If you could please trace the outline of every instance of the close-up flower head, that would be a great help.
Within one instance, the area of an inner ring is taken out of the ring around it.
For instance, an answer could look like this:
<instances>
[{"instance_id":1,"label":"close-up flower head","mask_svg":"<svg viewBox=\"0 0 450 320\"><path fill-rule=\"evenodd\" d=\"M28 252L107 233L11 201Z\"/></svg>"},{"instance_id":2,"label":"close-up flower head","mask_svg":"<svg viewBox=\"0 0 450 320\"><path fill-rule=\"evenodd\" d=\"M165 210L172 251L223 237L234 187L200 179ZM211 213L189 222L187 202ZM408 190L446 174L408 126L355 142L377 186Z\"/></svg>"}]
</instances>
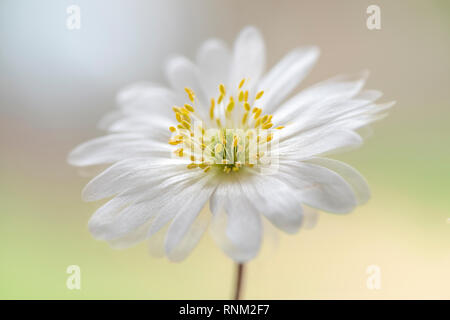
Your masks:
<instances>
[{"instance_id":1,"label":"close-up flower head","mask_svg":"<svg viewBox=\"0 0 450 320\"><path fill-rule=\"evenodd\" d=\"M163 245L165 254L171 260L181 260L193 249L209 225L218 246L235 262L246 262L257 255L262 243L265 224L270 223L286 233L297 233L305 218L305 206L332 213L347 213L369 199L369 189L365 180L356 170L345 163L326 157L333 153L361 145L363 140L357 130L383 117L392 103L376 103L382 92L363 89L367 74L363 73L353 76L337 76L295 93L296 88L309 73L319 57L319 49L312 46L295 48L266 72L266 47L259 29L247 27L240 32L231 48L219 39L206 40L199 48L194 62L183 56L172 57L164 67L169 86L149 83L137 83L122 90L118 96L118 109L104 117L100 124L108 134L79 145L69 156L69 162L76 166L112 165L86 184L82 199L89 201L112 198L97 210L89 221L89 229L95 238L108 241L114 247L127 247L148 239L152 246ZM199 215L205 205L211 212Z\"/></svg>"},{"instance_id":2,"label":"close-up flower head","mask_svg":"<svg viewBox=\"0 0 450 320\"><path fill-rule=\"evenodd\" d=\"M71 300L64 307L81 315L91 303L72 300L104 300L101 314L151 310L150 318L179 319L286 319L324 310L334 314L353 304L365 304L364 300L450 300L450 197L450 150L446 141L450 134L450 59L450 5L446 1L276 0L70 0L0 0L0 166L1 182L0 300ZM12 301L10 311L43 314L54 305L37 302L27 309ZM416 313L423 303L402 309ZM372 316L388 312L379 306Z\"/></svg>"}]
</instances>

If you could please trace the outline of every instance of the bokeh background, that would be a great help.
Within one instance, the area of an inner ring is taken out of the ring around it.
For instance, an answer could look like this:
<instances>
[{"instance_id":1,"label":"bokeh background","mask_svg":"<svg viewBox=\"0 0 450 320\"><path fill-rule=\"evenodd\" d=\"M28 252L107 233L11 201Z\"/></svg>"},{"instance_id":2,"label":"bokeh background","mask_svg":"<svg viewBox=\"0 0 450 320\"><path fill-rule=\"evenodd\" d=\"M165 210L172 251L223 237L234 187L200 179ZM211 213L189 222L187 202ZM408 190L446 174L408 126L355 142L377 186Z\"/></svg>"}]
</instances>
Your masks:
<instances>
[{"instance_id":1,"label":"bokeh background","mask_svg":"<svg viewBox=\"0 0 450 320\"><path fill-rule=\"evenodd\" d=\"M0 298L123 299L227 299L231 296L234 265L214 244L208 233L188 259L180 264L150 257L145 243L124 251L117 251L91 237L87 229L88 218L99 205L82 203L79 192L87 181L65 162L67 154L78 143L99 135L96 124L101 115L114 107L116 92L123 86L139 80L164 81L161 64L170 53L183 53L192 58L201 41L215 35L231 43L242 26L253 24L261 29L267 42L269 67L296 45L318 44L322 52L319 62L302 87L341 73L352 73L367 68L372 72L367 86L385 92L384 101L398 100L388 119L374 125L375 133L362 148L338 157L359 169L369 181L373 199L348 216L321 214L316 228L274 240L268 238L259 257L248 264L244 298L325 299L373 299L450 298L450 41L450 7L448 1L379 0L329 1L194 0L190 1L49 0L45 1L0 0ZM366 28L366 9L372 3L381 7L382 30L371 31ZM71 3L81 7L81 30L66 29L66 9ZM66 268L73 264L81 266L81 290L68 290ZM368 290L366 268L374 264L381 268L381 290Z\"/></svg>"}]
</instances>

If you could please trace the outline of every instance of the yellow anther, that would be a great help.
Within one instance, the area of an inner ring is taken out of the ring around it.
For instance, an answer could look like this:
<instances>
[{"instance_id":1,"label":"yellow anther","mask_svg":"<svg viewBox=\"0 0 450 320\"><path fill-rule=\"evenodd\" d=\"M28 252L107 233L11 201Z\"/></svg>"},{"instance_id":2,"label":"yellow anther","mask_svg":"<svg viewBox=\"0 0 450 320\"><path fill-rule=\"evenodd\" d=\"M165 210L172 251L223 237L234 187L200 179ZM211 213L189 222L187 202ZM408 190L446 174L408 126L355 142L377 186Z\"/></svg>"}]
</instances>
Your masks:
<instances>
[{"instance_id":1,"label":"yellow anther","mask_svg":"<svg viewBox=\"0 0 450 320\"><path fill-rule=\"evenodd\" d=\"M178 122L181 122L183 120L181 115L178 111L175 115L176 115L176 118Z\"/></svg>"},{"instance_id":2,"label":"yellow anther","mask_svg":"<svg viewBox=\"0 0 450 320\"><path fill-rule=\"evenodd\" d=\"M216 145L214 149L216 150L214 150L216 154L219 153L221 153L223 150L223 145L219 143L217 144Z\"/></svg>"},{"instance_id":3,"label":"yellow anther","mask_svg":"<svg viewBox=\"0 0 450 320\"><path fill-rule=\"evenodd\" d=\"M258 118L255 123L255 128L258 127L261 123L262 118Z\"/></svg>"},{"instance_id":4,"label":"yellow anther","mask_svg":"<svg viewBox=\"0 0 450 320\"><path fill-rule=\"evenodd\" d=\"M194 108L190 105L189 104L185 104L184 107L190 112L194 112Z\"/></svg>"},{"instance_id":5,"label":"yellow anther","mask_svg":"<svg viewBox=\"0 0 450 320\"><path fill-rule=\"evenodd\" d=\"M184 115L189 115L189 111L185 108L184 107L180 109L180 113Z\"/></svg>"},{"instance_id":6,"label":"yellow anther","mask_svg":"<svg viewBox=\"0 0 450 320\"><path fill-rule=\"evenodd\" d=\"M268 135L266 141L269 142L273 139L273 134L269 134L271 135Z\"/></svg>"},{"instance_id":7,"label":"yellow anther","mask_svg":"<svg viewBox=\"0 0 450 320\"><path fill-rule=\"evenodd\" d=\"M233 145L235 148L238 144L239 140L238 136L234 136L233 141Z\"/></svg>"},{"instance_id":8,"label":"yellow anther","mask_svg":"<svg viewBox=\"0 0 450 320\"><path fill-rule=\"evenodd\" d=\"M246 90L244 94L244 101L246 101L247 103L248 99L248 90Z\"/></svg>"},{"instance_id":9,"label":"yellow anther","mask_svg":"<svg viewBox=\"0 0 450 320\"><path fill-rule=\"evenodd\" d=\"M250 111L251 107L249 103L247 102L245 102L244 105L244 107L247 112Z\"/></svg>"},{"instance_id":10,"label":"yellow anther","mask_svg":"<svg viewBox=\"0 0 450 320\"><path fill-rule=\"evenodd\" d=\"M256 113L259 109L256 107L254 107L252 111L252 113Z\"/></svg>"},{"instance_id":11,"label":"yellow anther","mask_svg":"<svg viewBox=\"0 0 450 320\"><path fill-rule=\"evenodd\" d=\"M182 120L181 123L184 128L189 130L191 126L190 127L190 123L185 120Z\"/></svg>"},{"instance_id":12,"label":"yellow anther","mask_svg":"<svg viewBox=\"0 0 450 320\"><path fill-rule=\"evenodd\" d=\"M241 102L244 100L244 92L242 91L239 92L238 101Z\"/></svg>"},{"instance_id":13,"label":"yellow anther","mask_svg":"<svg viewBox=\"0 0 450 320\"><path fill-rule=\"evenodd\" d=\"M195 161L195 157L196 156L192 155L191 154L190 159L193 163Z\"/></svg>"},{"instance_id":14,"label":"yellow anther","mask_svg":"<svg viewBox=\"0 0 450 320\"><path fill-rule=\"evenodd\" d=\"M243 116L242 120L242 124L245 124L247 121L248 116L248 112L246 112Z\"/></svg>"},{"instance_id":15,"label":"yellow anther","mask_svg":"<svg viewBox=\"0 0 450 320\"><path fill-rule=\"evenodd\" d=\"M273 125L273 124L269 122L270 123L265 123L262 127L262 129L268 129L272 127Z\"/></svg>"},{"instance_id":16,"label":"yellow anther","mask_svg":"<svg viewBox=\"0 0 450 320\"><path fill-rule=\"evenodd\" d=\"M279 126L274 129L282 130L281 129L286 128L283 126Z\"/></svg>"},{"instance_id":17,"label":"yellow anther","mask_svg":"<svg viewBox=\"0 0 450 320\"><path fill-rule=\"evenodd\" d=\"M241 89L245 82L245 78L243 78L239 84L238 90L239 89Z\"/></svg>"},{"instance_id":18,"label":"yellow anther","mask_svg":"<svg viewBox=\"0 0 450 320\"><path fill-rule=\"evenodd\" d=\"M261 98L263 96L264 92L265 91L261 91L259 92L258 92L255 98L255 100L257 100Z\"/></svg>"},{"instance_id":19,"label":"yellow anther","mask_svg":"<svg viewBox=\"0 0 450 320\"><path fill-rule=\"evenodd\" d=\"M255 119L259 118L262 112L262 109L258 109L255 113L254 115L254 119Z\"/></svg>"},{"instance_id":20,"label":"yellow anther","mask_svg":"<svg viewBox=\"0 0 450 320\"><path fill-rule=\"evenodd\" d=\"M169 144L174 145L180 144L182 141L183 140L178 140L170 139L169 142Z\"/></svg>"},{"instance_id":21,"label":"yellow anther","mask_svg":"<svg viewBox=\"0 0 450 320\"><path fill-rule=\"evenodd\" d=\"M187 167L189 169L193 169L198 167L198 165L194 163L190 163L192 164L188 164Z\"/></svg>"},{"instance_id":22,"label":"yellow anther","mask_svg":"<svg viewBox=\"0 0 450 320\"><path fill-rule=\"evenodd\" d=\"M178 124L177 127L179 129L184 129L184 127L180 124Z\"/></svg>"},{"instance_id":23,"label":"yellow anther","mask_svg":"<svg viewBox=\"0 0 450 320\"><path fill-rule=\"evenodd\" d=\"M231 98L230 101L228 105L227 106L227 112L231 112L233 110L234 106L234 102Z\"/></svg>"},{"instance_id":24,"label":"yellow anther","mask_svg":"<svg viewBox=\"0 0 450 320\"><path fill-rule=\"evenodd\" d=\"M261 121L264 123L267 121L268 117L268 115L265 115L263 116Z\"/></svg>"},{"instance_id":25,"label":"yellow anther","mask_svg":"<svg viewBox=\"0 0 450 320\"><path fill-rule=\"evenodd\" d=\"M273 115L270 115L266 121L264 122L271 122Z\"/></svg>"},{"instance_id":26,"label":"yellow anther","mask_svg":"<svg viewBox=\"0 0 450 320\"><path fill-rule=\"evenodd\" d=\"M183 119L190 123L191 121L190 117L186 114L182 114Z\"/></svg>"},{"instance_id":27,"label":"yellow anther","mask_svg":"<svg viewBox=\"0 0 450 320\"><path fill-rule=\"evenodd\" d=\"M172 109L175 113L179 113L180 111L180 109L176 106L175 105Z\"/></svg>"},{"instance_id":28,"label":"yellow anther","mask_svg":"<svg viewBox=\"0 0 450 320\"><path fill-rule=\"evenodd\" d=\"M211 121L214 117L214 115L215 101L213 97L211 100L210 113L210 115Z\"/></svg>"},{"instance_id":29,"label":"yellow anther","mask_svg":"<svg viewBox=\"0 0 450 320\"><path fill-rule=\"evenodd\" d=\"M175 149L174 154L175 154L180 157L184 156L183 155L183 148L180 148L176 150Z\"/></svg>"},{"instance_id":30,"label":"yellow anther","mask_svg":"<svg viewBox=\"0 0 450 320\"><path fill-rule=\"evenodd\" d=\"M206 173L207 172L211 169L211 166L207 166L203 171Z\"/></svg>"},{"instance_id":31,"label":"yellow anther","mask_svg":"<svg viewBox=\"0 0 450 320\"><path fill-rule=\"evenodd\" d=\"M184 88L184 89L188 95L190 101L193 102L194 102L195 96L195 94L193 90L187 87Z\"/></svg>"},{"instance_id":32,"label":"yellow anther","mask_svg":"<svg viewBox=\"0 0 450 320\"><path fill-rule=\"evenodd\" d=\"M219 88L221 95L225 95L226 93L225 87L222 83L221 85L220 83Z\"/></svg>"},{"instance_id":33,"label":"yellow anther","mask_svg":"<svg viewBox=\"0 0 450 320\"><path fill-rule=\"evenodd\" d=\"M224 96L225 95L221 94L218 99L217 102L219 105L222 101Z\"/></svg>"},{"instance_id":34,"label":"yellow anther","mask_svg":"<svg viewBox=\"0 0 450 320\"><path fill-rule=\"evenodd\" d=\"M175 132L176 130L176 128L172 126L170 126L169 129L171 132Z\"/></svg>"}]
</instances>

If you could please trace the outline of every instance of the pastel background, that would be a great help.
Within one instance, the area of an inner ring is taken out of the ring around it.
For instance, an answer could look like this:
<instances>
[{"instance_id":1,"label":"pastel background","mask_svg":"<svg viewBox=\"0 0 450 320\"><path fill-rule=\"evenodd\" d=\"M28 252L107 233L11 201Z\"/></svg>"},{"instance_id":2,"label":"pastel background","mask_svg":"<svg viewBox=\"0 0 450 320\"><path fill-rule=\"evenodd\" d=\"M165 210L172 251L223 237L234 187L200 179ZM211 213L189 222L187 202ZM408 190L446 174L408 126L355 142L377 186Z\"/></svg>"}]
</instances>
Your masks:
<instances>
[{"instance_id":1,"label":"pastel background","mask_svg":"<svg viewBox=\"0 0 450 320\"><path fill-rule=\"evenodd\" d=\"M294 46L314 44L321 48L321 58L302 87L341 73L352 73L367 68L372 72L367 87L383 90L385 101L396 100L397 104L388 118L374 125L374 134L361 149L339 156L362 172L371 184L372 200L349 215L321 214L316 228L274 240L268 238L259 257L248 265L244 297L251 299L400 299L423 298L450 299L450 41L450 7L448 1L390 1L386 0L306 1L237 1L158 1L54 0L44 1L0 0L0 299L104 299L113 298L136 299L226 299L231 296L234 265L214 244L208 233L189 258L180 264L150 257L145 243L124 251L115 251L105 243L94 240L87 231L87 220L100 204L85 204L79 197L86 180L65 162L67 154L78 143L101 134L95 126L100 116L114 106L115 93L123 86L135 81L148 80L164 81L160 65L170 53L183 53L192 58L203 39L216 35L231 43L242 26L253 24L261 29L266 39L269 67ZM366 28L366 9L371 3L381 6L382 30L371 31ZM71 31L66 28L66 9L71 3L81 7L81 30ZM73 264L81 266L81 290L68 290L66 268ZM368 290L366 269L370 264L381 267L381 290Z\"/></svg>"}]
</instances>

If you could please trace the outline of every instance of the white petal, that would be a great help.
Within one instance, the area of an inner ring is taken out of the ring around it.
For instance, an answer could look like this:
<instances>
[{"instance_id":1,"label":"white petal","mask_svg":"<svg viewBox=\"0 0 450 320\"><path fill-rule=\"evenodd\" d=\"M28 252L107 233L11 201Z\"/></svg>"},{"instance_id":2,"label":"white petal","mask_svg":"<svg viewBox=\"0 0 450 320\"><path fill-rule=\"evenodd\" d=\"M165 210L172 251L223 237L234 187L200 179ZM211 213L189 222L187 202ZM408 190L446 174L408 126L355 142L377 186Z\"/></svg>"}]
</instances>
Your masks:
<instances>
[{"instance_id":1,"label":"white petal","mask_svg":"<svg viewBox=\"0 0 450 320\"><path fill-rule=\"evenodd\" d=\"M217 96L218 92L218 86L222 83L227 85L230 69L231 53L228 47L223 41L216 39L210 39L201 46L197 54L197 63L200 73L201 84L207 99L209 99Z\"/></svg>"},{"instance_id":2,"label":"white petal","mask_svg":"<svg viewBox=\"0 0 450 320\"><path fill-rule=\"evenodd\" d=\"M356 198L351 186L345 180L332 170L313 164L297 162L291 162L281 164L279 174L282 179L290 183L297 191L300 196L301 202L318 209L335 213L347 213L354 209L357 204Z\"/></svg>"},{"instance_id":3,"label":"white petal","mask_svg":"<svg viewBox=\"0 0 450 320\"><path fill-rule=\"evenodd\" d=\"M280 142L278 150L280 157L299 160L306 159L318 155L345 150L357 147L362 144L362 138L355 132L347 130L330 131L324 130L312 130L296 136L294 136L287 140Z\"/></svg>"},{"instance_id":4,"label":"white petal","mask_svg":"<svg viewBox=\"0 0 450 320\"><path fill-rule=\"evenodd\" d=\"M315 47L306 47L302 48L297 48L289 53L263 77L258 85L257 93L263 89L265 93L258 103L260 108L261 108L267 113L272 112L284 98L291 93L294 88L305 78L315 63L319 55L319 50Z\"/></svg>"},{"instance_id":5,"label":"white petal","mask_svg":"<svg viewBox=\"0 0 450 320\"><path fill-rule=\"evenodd\" d=\"M78 166L87 166L108 163L113 163L124 159L140 157L159 158L170 158L172 149L168 143L153 141L142 135L125 133L127 134L112 134L94 139L86 142L75 148L68 156L68 161L71 165Z\"/></svg>"},{"instance_id":6,"label":"white petal","mask_svg":"<svg viewBox=\"0 0 450 320\"><path fill-rule=\"evenodd\" d=\"M291 187L272 176L264 176L254 175L250 177L240 179L243 192L242 196L246 196L248 200L256 209L258 213L262 214L273 224L277 227L288 233L296 233L302 224L303 217L302 212L302 207L300 202L297 198Z\"/></svg>"},{"instance_id":7,"label":"white petal","mask_svg":"<svg viewBox=\"0 0 450 320\"><path fill-rule=\"evenodd\" d=\"M180 207L168 230L165 242L165 246L167 255L170 255L175 248L176 248L186 235L192 224L199 214L201 210L209 199L215 188L214 185L207 184L200 189L196 194L194 194L191 200L185 199L184 203L179 203Z\"/></svg>"},{"instance_id":8,"label":"white petal","mask_svg":"<svg viewBox=\"0 0 450 320\"><path fill-rule=\"evenodd\" d=\"M347 76L338 76L317 84L302 91L281 105L279 109L275 110L274 114L274 118L277 122L282 123L288 122L293 118L297 117L304 113L313 118L314 112L318 104L330 103L330 101L344 101L350 99L356 95L363 87L368 75L367 71L360 74Z\"/></svg>"},{"instance_id":9,"label":"white petal","mask_svg":"<svg viewBox=\"0 0 450 320\"><path fill-rule=\"evenodd\" d=\"M167 199L162 200L162 206L157 215L148 232L150 236L156 233L166 224L174 218L180 210L189 210L185 208L185 204L188 204L198 198L203 189L214 176L212 175L206 175L201 171L196 171L197 175L195 178L191 178L185 182L178 182L175 188L171 192ZM195 205L192 206L196 209ZM198 213L200 209L196 212Z\"/></svg>"},{"instance_id":10,"label":"white petal","mask_svg":"<svg viewBox=\"0 0 450 320\"><path fill-rule=\"evenodd\" d=\"M174 125L175 120L157 114L151 115L147 115L143 114L131 116L125 116L120 119L113 122L108 126L108 131L116 133L138 133L144 135L150 139L164 143L168 144L167 143L170 138L172 134L169 130L169 127Z\"/></svg>"},{"instance_id":11,"label":"white petal","mask_svg":"<svg viewBox=\"0 0 450 320\"><path fill-rule=\"evenodd\" d=\"M219 219L222 211L226 212L227 216L227 225L225 230L219 230L216 238L223 250L235 260L241 262L246 261L256 256L260 247L262 239L262 225L261 218L244 193L238 181L235 178L234 181L227 181L219 186L212 196L212 201L222 205L218 212L216 207L214 219ZM213 199L224 196L224 199ZM225 192L219 189L225 189Z\"/></svg>"},{"instance_id":12,"label":"white petal","mask_svg":"<svg viewBox=\"0 0 450 320\"><path fill-rule=\"evenodd\" d=\"M126 249L134 246L147 239L148 237L147 231L151 223L151 220L149 221L130 233L125 236L121 238L108 241L109 244L112 248L117 249Z\"/></svg>"},{"instance_id":13,"label":"white petal","mask_svg":"<svg viewBox=\"0 0 450 320\"><path fill-rule=\"evenodd\" d=\"M342 177L349 183L352 188L354 192L359 205L366 203L370 197L370 191L366 181L362 175L358 171L352 167L340 161L328 158L314 158L308 161L308 162L316 164L327 168L334 171Z\"/></svg>"},{"instance_id":14,"label":"white petal","mask_svg":"<svg viewBox=\"0 0 450 320\"><path fill-rule=\"evenodd\" d=\"M146 188L140 187L130 190L114 198L94 213L89 222L89 229L95 238L105 240L111 240L120 238L135 230L145 223L152 219L148 235L150 236L160 229L165 223L161 225L161 217L168 218L167 222L171 220L179 208L182 200L192 198L192 193L198 190L197 182L198 178L186 177L182 180L174 177L168 179L161 184Z\"/></svg>"},{"instance_id":15,"label":"white petal","mask_svg":"<svg viewBox=\"0 0 450 320\"><path fill-rule=\"evenodd\" d=\"M229 217L224 210L220 210L213 216L210 231L212 237L215 241L218 246L232 259L237 262L241 263L246 262L250 260L255 257L259 249L250 249L245 246L236 245L235 243L230 240L227 234L228 224Z\"/></svg>"},{"instance_id":16,"label":"white petal","mask_svg":"<svg viewBox=\"0 0 450 320\"><path fill-rule=\"evenodd\" d=\"M168 255L169 259L174 262L178 262L184 260L188 256L198 243L201 239L209 225L211 217L211 213L207 210L202 210L194 222L190 227L188 231L182 240Z\"/></svg>"},{"instance_id":17,"label":"white petal","mask_svg":"<svg viewBox=\"0 0 450 320\"><path fill-rule=\"evenodd\" d=\"M184 177L182 173L186 173L185 164L181 164L178 159L172 159L153 161L146 158L139 158L135 159L129 159L118 162L107 169L89 182L82 191L83 201L96 201L105 198L110 197L140 185L157 185L173 177ZM187 172L192 175L192 172Z\"/></svg>"},{"instance_id":18,"label":"white petal","mask_svg":"<svg viewBox=\"0 0 450 320\"><path fill-rule=\"evenodd\" d=\"M246 85L248 85L250 89L255 85L264 71L265 63L265 46L263 38L259 31L253 27L245 27L240 33L235 41L231 67L230 81L229 84L233 89L231 90L237 90L237 86L243 78L246 78Z\"/></svg>"}]
</instances>

